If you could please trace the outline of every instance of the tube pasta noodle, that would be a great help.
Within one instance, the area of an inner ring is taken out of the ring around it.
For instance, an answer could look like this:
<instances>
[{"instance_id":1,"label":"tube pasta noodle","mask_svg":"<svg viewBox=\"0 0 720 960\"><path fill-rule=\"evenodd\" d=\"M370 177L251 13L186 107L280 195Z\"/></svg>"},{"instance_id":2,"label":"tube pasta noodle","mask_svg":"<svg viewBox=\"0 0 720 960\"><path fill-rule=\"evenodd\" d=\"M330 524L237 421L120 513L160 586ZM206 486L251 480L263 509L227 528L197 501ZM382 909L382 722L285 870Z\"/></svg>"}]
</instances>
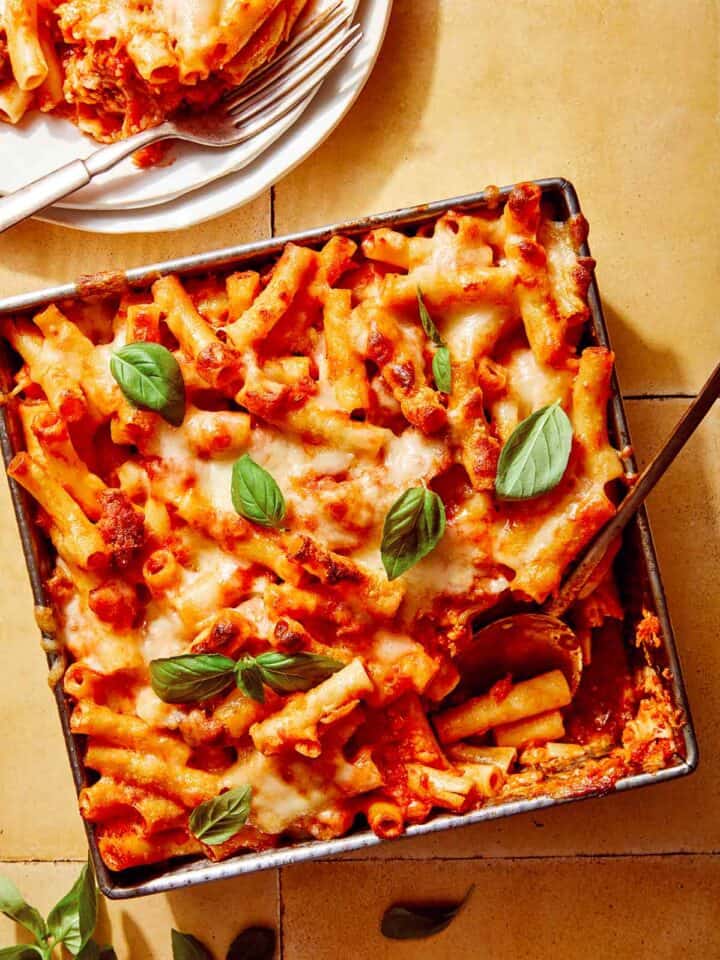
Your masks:
<instances>
[{"instance_id":1,"label":"tube pasta noodle","mask_svg":"<svg viewBox=\"0 0 720 960\"><path fill-rule=\"evenodd\" d=\"M20 89L30 91L40 86L47 77L48 66L39 40L37 0L5 0L4 18L9 56L13 74Z\"/></svg>"},{"instance_id":2,"label":"tube pasta noodle","mask_svg":"<svg viewBox=\"0 0 720 960\"><path fill-rule=\"evenodd\" d=\"M332 724L343 717L359 703L361 697L372 691L373 686L360 660L354 660L343 669L306 694L300 694L288 701L283 710L264 721L251 727L250 731L255 747L266 754L276 753L288 746L293 746L298 752L310 757L319 756L321 752L319 726Z\"/></svg>"},{"instance_id":3,"label":"tube pasta noodle","mask_svg":"<svg viewBox=\"0 0 720 960\"><path fill-rule=\"evenodd\" d=\"M442 743L450 743L483 733L492 728L530 717L569 704L572 698L567 681L560 670L555 670L534 678L514 684L503 698L499 699L491 693L468 701L458 707L452 708L436 716L435 727ZM512 742L498 745L515 746Z\"/></svg>"},{"instance_id":4,"label":"tube pasta noodle","mask_svg":"<svg viewBox=\"0 0 720 960\"><path fill-rule=\"evenodd\" d=\"M460 764L464 763L475 764L485 764L498 767L506 775L517 761L518 751L514 747L496 746L478 746L466 743L455 743L446 748L447 755L452 761Z\"/></svg>"},{"instance_id":5,"label":"tube pasta noodle","mask_svg":"<svg viewBox=\"0 0 720 960\"><path fill-rule=\"evenodd\" d=\"M279 258L214 276L159 277L149 289L108 296L89 321L82 304L70 302L0 320L0 330L13 352L16 381L6 401L25 435L26 449L15 455L8 473L37 502L39 523L56 548L56 567L47 585L55 643L68 654L63 688L74 705L70 728L86 738L85 765L98 775L80 794L80 813L96 825L99 850L109 868L118 870L190 854L218 859L295 840L326 839L348 831L359 814L380 837L394 837L439 809L458 812L552 790L553 770L587 792L588 763L629 770L635 756L658 757L649 717L657 716L666 750L669 719L657 705L649 709L647 676L637 690L623 658L618 625L625 615L612 569L613 552L568 616L583 655L572 659L591 675L574 696L555 654L545 661L536 650L504 669L501 650L480 675L465 667L473 613L550 597L578 551L615 510L608 483L620 474L620 459L609 443L606 414L614 356L604 347L576 348L578 319L585 315L588 262L577 252L585 231L576 217L565 226L548 220L534 185L523 185L503 209L480 215L449 212L413 232L380 228L360 238L334 236L317 250L290 243ZM568 468L557 489L528 502L501 502L493 493L496 452L522 418L556 400L569 412L574 435ZM240 688L232 677L187 703L163 702L150 684L149 662L182 656L219 657L222 664L263 654L285 664L300 653L330 658L342 666L303 687L264 674ZM131 404L109 372L111 353L130 342L161 344L174 354L185 383L185 415L180 427ZM407 490L424 485L446 504L446 530L433 552L389 582L379 552L388 511ZM204 74L206 31L167 45L160 31L151 45L139 29L130 39L138 70L172 96L189 71ZM283 496L284 512L278 527L263 526L236 511L232 495L233 463L246 455L271 476ZM202 846L190 833L189 816L198 805L243 785L253 790L247 823L219 846ZM432 344L418 313L418 288L452 361L453 391L442 395L433 387ZM618 705L610 730L594 713L593 670L617 683ZM277 1L274 21L254 48L259 53L287 31L302 4ZM63 30L83 27L63 2L56 7ZM238 47L232 70L248 67ZM42 8L40 46L49 26ZM49 55L47 89L56 81Z\"/></svg>"},{"instance_id":6,"label":"tube pasta noodle","mask_svg":"<svg viewBox=\"0 0 720 960\"><path fill-rule=\"evenodd\" d=\"M562 715L559 710L551 710L532 717L515 721L507 724L496 726L494 732L494 738L497 746L510 746L520 748L531 743L542 743L549 740L558 739L565 735L565 730Z\"/></svg>"}]
</instances>

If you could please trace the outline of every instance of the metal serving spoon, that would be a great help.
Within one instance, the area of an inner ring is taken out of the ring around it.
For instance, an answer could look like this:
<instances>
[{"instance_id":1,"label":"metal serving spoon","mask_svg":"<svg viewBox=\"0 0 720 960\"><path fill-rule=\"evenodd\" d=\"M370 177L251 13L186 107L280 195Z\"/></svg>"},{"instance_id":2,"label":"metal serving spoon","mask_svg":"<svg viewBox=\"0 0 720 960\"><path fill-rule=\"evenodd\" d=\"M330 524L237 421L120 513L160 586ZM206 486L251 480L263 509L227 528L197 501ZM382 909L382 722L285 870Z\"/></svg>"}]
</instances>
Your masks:
<instances>
[{"instance_id":1,"label":"metal serving spoon","mask_svg":"<svg viewBox=\"0 0 720 960\"><path fill-rule=\"evenodd\" d=\"M720 362L693 402L679 421L662 447L638 477L631 490L622 501L617 511L580 555L572 570L561 584L556 594L547 601L540 613L517 613L492 622L477 631L470 646L459 658L463 663L463 673L486 667L496 654L492 651L509 643L517 650L520 663L527 654L534 655L543 644L557 662L551 665L559 667L572 678L573 674L573 651L578 645L574 632L560 618L579 595L615 539L625 527L707 414L720 393Z\"/></svg>"}]
</instances>

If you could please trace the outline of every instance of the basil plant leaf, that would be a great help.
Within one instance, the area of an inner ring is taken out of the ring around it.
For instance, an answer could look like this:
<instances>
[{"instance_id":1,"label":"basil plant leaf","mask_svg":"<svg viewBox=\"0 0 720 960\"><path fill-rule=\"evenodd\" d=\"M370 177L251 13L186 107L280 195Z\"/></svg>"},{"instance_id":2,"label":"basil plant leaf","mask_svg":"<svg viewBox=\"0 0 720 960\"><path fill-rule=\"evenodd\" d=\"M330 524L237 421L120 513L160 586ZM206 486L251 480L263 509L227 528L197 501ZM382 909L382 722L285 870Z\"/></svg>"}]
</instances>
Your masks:
<instances>
[{"instance_id":1,"label":"basil plant leaf","mask_svg":"<svg viewBox=\"0 0 720 960\"><path fill-rule=\"evenodd\" d=\"M306 653L288 654L277 652L269 652L258 655L255 660L265 683L275 691L282 694L308 690L320 683L345 666L343 662L326 656Z\"/></svg>"},{"instance_id":2,"label":"basil plant leaf","mask_svg":"<svg viewBox=\"0 0 720 960\"><path fill-rule=\"evenodd\" d=\"M191 935L172 929L171 934L172 950L173 960L212 960L212 956L209 951L198 939Z\"/></svg>"},{"instance_id":3,"label":"basil plant leaf","mask_svg":"<svg viewBox=\"0 0 720 960\"><path fill-rule=\"evenodd\" d=\"M254 658L248 657L238 662L236 678L238 688L248 697L260 703L265 703L263 680L262 672L257 665Z\"/></svg>"},{"instance_id":4,"label":"basil plant leaf","mask_svg":"<svg viewBox=\"0 0 720 960\"><path fill-rule=\"evenodd\" d=\"M38 956L43 958L47 956L47 950L43 951L41 947L29 944L19 944L5 948L0 948L0 960L33 960Z\"/></svg>"},{"instance_id":5,"label":"basil plant leaf","mask_svg":"<svg viewBox=\"0 0 720 960\"><path fill-rule=\"evenodd\" d=\"M388 579L393 580L405 572L433 550L444 534L446 525L446 516L443 502L436 493L423 487L409 489L395 501L385 518L381 546L381 557Z\"/></svg>"},{"instance_id":6,"label":"basil plant leaf","mask_svg":"<svg viewBox=\"0 0 720 960\"><path fill-rule=\"evenodd\" d=\"M48 930L55 940L63 943L67 949L73 956L77 957L94 932L97 919L98 901L97 888L90 863L84 865L78 878L72 888L56 905L49 914L47 922Z\"/></svg>"},{"instance_id":7,"label":"basil plant leaf","mask_svg":"<svg viewBox=\"0 0 720 960\"><path fill-rule=\"evenodd\" d=\"M436 351L433 357L432 364L433 377L438 390L449 395L452 391L452 375L450 355L448 348L445 346L440 346Z\"/></svg>"},{"instance_id":8,"label":"basil plant leaf","mask_svg":"<svg viewBox=\"0 0 720 960\"><path fill-rule=\"evenodd\" d=\"M417 291L418 310L423 329L427 337L437 346L444 346L444 342L428 311L424 301L421 289L418 286Z\"/></svg>"},{"instance_id":9,"label":"basil plant leaf","mask_svg":"<svg viewBox=\"0 0 720 960\"><path fill-rule=\"evenodd\" d=\"M248 519L264 526L273 527L278 526L285 517L286 505L282 492L273 477L246 453L234 463L232 471L231 488L232 503L238 513Z\"/></svg>"},{"instance_id":10,"label":"basil plant leaf","mask_svg":"<svg viewBox=\"0 0 720 960\"><path fill-rule=\"evenodd\" d=\"M505 500L525 500L534 498L553 489L561 480L567 467L571 451L573 431L570 421L557 401L534 412L517 426L502 449L498 463L495 485L497 496Z\"/></svg>"},{"instance_id":11,"label":"basil plant leaf","mask_svg":"<svg viewBox=\"0 0 720 960\"><path fill-rule=\"evenodd\" d=\"M457 904L424 906L394 905L386 910L381 921L381 932L385 937L398 940L423 939L434 935L446 929L467 903L474 889L474 885L469 888L461 901Z\"/></svg>"},{"instance_id":12,"label":"basil plant leaf","mask_svg":"<svg viewBox=\"0 0 720 960\"><path fill-rule=\"evenodd\" d=\"M0 911L32 933L38 941L43 941L47 935L47 931L45 921L37 909L26 903L21 893L12 881L0 875Z\"/></svg>"},{"instance_id":13,"label":"basil plant leaf","mask_svg":"<svg viewBox=\"0 0 720 960\"><path fill-rule=\"evenodd\" d=\"M189 703L207 700L229 689L233 685L236 662L230 658L217 654L190 654L174 657L157 659L150 662L149 666L152 689L160 699L168 703Z\"/></svg>"},{"instance_id":14,"label":"basil plant leaf","mask_svg":"<svg viewBox=\"0 0 720 960\"><path fill-rule=\"evenodd\" d=\"M237 834L244 825L250 812L252 792L252 788L248 785L233 789L199 805L191 814L189 820L190 832L199 840L208 845L213 846L221 844Z\"/></svg>"},{"instance_id":15,"label":"basil plant leaf","mask_svg":"<svg viewBox=\"0 0 720 960\"><path fill-rule=\"evenodd\" d=\"M172 425L178 428L183 422L185 410L185 386L181 370L176 359L168 349L158 343L139 341L125 345L110 356L110 369L124 396L132 405L156 412Z\"/></svg>"},{"instance_id":16,"label":"basil plant leaf","mask_svg":"<svg viewBox=\"0 0 720 960\"><path fill-rule=\"evenodd\" d=\"M77 956L76 960L118 960L113 947L110 945L100 947L95 940L90 939L82 950Z\"/></svg>"},{"instance_id":17,"label":"basil plant leaf","mask_svg":"<svg viewBox=\"0 0 720 960\"><path fill-rule=\"evenodd\" d=\"M227 953L226 960L270 960L274 957L276 946L276 933L272 928L257 926L251 926L241 932L232 942Z\"/></svg>"}]
</instances>

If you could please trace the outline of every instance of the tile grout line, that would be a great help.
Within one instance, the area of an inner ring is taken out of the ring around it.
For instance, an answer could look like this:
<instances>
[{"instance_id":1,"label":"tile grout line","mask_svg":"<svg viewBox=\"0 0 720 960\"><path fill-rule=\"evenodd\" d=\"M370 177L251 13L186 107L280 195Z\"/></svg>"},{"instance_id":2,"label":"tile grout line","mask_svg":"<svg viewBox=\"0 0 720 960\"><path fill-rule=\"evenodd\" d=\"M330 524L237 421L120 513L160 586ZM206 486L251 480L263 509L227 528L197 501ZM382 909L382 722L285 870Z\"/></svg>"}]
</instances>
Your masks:
<instances>
[{"instance_id":1,"label":"tile grout line","mask_svg":"<svg viewBox=\"0 0 720 960\"><path fill-rule=\"evenodd\" d=\"M660 394L652 393L622 394L622 399L628 401L653 400L657 400L661 401L682 399L687 400L693 400L698 395L693 393L687 393L679 392L677 393Z\"/></svg>"},{"instance_id":2,"label":"tile grout line","mask_svg":"<svg viewBox=\"0 0 720 960\"><path fill-rule=\"evenodd\" d=\"M321 863L404 863L437 862L445 863L462 862L493 863L537 861L609 860L620 859L663 858L667 857L682 858L702 857L711 858L720 856L720 848L700 851L686 851L682 850L664 851L640 851L605 853L535 854L523 855L489 856L480 855L451 857L441 856L374 857L330 858L319 858L312 862Z\"/></svg>"},{"instance_id":3,"label":"tile grout line","mask_svg":"<svg viewBox=\"0 0 720 960\"><path fill-rule=\"evenodd\" d=\"M278 909L278 948L279 960L284 960L284 917L285 911L284 906L282 884L282 877L283 867L277 868L277 887Z\"/></svg>"}]
</instances>

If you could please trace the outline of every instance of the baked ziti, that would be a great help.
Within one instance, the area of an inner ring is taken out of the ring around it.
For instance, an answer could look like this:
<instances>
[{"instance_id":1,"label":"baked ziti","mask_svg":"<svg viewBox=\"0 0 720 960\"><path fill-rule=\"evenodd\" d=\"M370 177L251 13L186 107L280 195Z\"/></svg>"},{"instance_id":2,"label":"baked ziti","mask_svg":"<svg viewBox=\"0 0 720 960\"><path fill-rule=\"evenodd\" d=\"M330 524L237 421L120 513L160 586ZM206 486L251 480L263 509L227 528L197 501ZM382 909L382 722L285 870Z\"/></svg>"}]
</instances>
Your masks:
<instances>
[{"instance_id":1,"label":"baked ziti","mask_svg":"<svg viewBox=\"0 0 720 960\"><path fill-rule=\"evenodd\" d=\"M607 408L614 355L585 341L592 261L578 254L587 230L581 215L558 223L542 205L539 187L523 183L502 203L496 190L482 213L449 212L411 232L379 227L354 240L337 234L318 250L288 242L279 258L251 269L196 277L160 276L151 287L94 300L57 302L38 313L2 319L1 331L16 357L14 387L5 395L23 424L27 449L14 457L8 472L38 503L37 519L57 554L42 622L59 652L54 675L73 702L71 730L84 736L88 784L80 793L81 815L96 824L100 854L112 870L203 852L213 860L298 839L337 837L363 821L381 838L395 837L439 810L461 812L513 798L578 795L609 787L630 771L660 769L677 750L680 720L655 670L628 657L623 635L628 627L640 652L659 643L659 621L649 612L629 626L609 554L554 635L503 628L474 634L473 623L531 610L551 596L578 552L614 512L623 466L608 437Z\"/></svg>"},{"instance_id":2,"label":"baked ziti","mask_svg":"<svg viewBox=\"0 0 720 960\"><path fill-rule=\"evenodd\" d=\"M79 128L100 141L113 141L158 124L182 107L202 110L273 57L279 46L288 39L308 0L124 0L0 0L0 119L16 124L28 110L54 111L70 118Z\"/></svg>"}]
</instances>

